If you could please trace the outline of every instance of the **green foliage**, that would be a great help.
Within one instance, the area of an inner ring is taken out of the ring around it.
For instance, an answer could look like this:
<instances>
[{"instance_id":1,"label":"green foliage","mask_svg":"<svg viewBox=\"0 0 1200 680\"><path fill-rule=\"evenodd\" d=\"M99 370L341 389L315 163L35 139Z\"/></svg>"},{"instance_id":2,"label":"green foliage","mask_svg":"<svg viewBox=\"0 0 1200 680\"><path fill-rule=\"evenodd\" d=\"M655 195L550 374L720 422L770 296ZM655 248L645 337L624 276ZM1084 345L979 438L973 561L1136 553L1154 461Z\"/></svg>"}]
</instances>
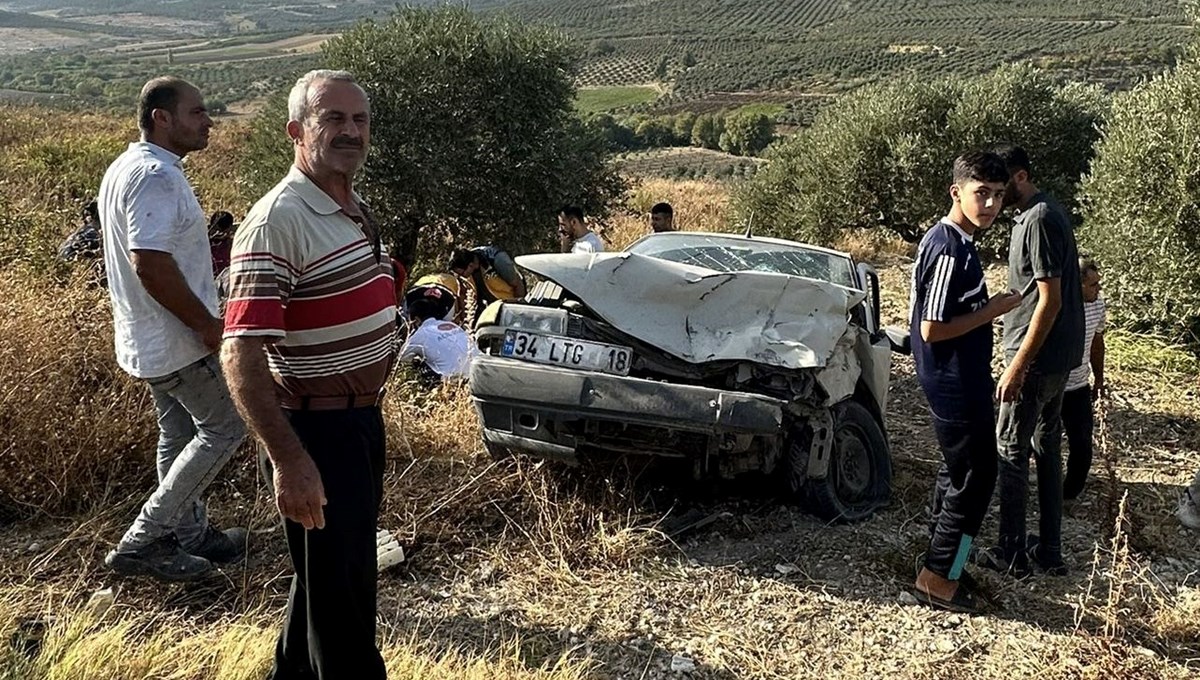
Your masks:
<instances>
[{"instance_id":1,"label":"green foliage","mask_svg":"<svg viewBox=\"0 0 1200 680\"><path fill-rule=\"evenodd\" d=\"M687 145L691 143L693 131L697 116L695 113L689 111L676 115L673 122L672 133L676 144L683 145Z\"/></svg>"},{"instance_id":2,"label":"green foliage","mask_svg":"<svg viewBox=\"0 0 1200 680\"><path fill-rule=\"evenodd\" d=\"M1193 35L1176 0L1072 0L1068 2L1013 0L1003 3L908 0L857 0L851 3L828 0L705 0L607 3L590 0L561 0L557 2L494 2L506 11L528 21L560 26L583 40L609 40L614 49L586 63L582 81L589 85L622 85L670 78L673 92L683 101L696 100L709 93L778 90L830 93L904 73L923 78L987 73L1004 64L1028 59L1071 78L1128 86L1172 63L1179 48Z\"/></svg>"},{"instance_id":3,"label":"green foliage","mask_svg":"<svg viewBox=\"0 0 1200 680\"><path fill-rule=\"evenodd\" d=\"M641 121L635 130L636 142L643 147L656 147L669 146L674 143L673 121L668 117L655 117Z\"/></svg>"},{"instance_id":4,"label":"green foliage","mask_svg":"<svg viewBox=\"0 0 1200 680\"><path fill-rule=\"evenodd\" d=\"M612 111L631 107L653 101L658 95L658 91L651 87L635 86L627 87L608 87L586 88L577 91L575 106L578 111L583 114Z\"/></svg>"},{"instance_id":5,"label":"green foliage","mask_svg":"<svg viewBox=\"0 0 1200 680\"><path fill-rule=\"evenodd\" d=\"M293 147L286 133L287 111L287 91L281 91L272 96L251 122L251 130L244 146L244 151L240 156L239 174L243 191L241 198L244 205L250 206L283 178L293 161Z\"/></svg>"},{"instance_id":6,"label":"green foliage","mask_svg":"<svg viewBox=\"0 0 1200 680\"><path fill-rule=\"evenodd\" d=\"M666 56L661 56L655 68L654 73L655 78L661 81L667 79L668 73L669 62Z\"/></svg>"},{"instance_id":7,"label":"green foliage","mask_svg":"<svg viewBox=\"0 0 1200 680\"><path fill-rule=\"evenodd\" d=\"M1194 343L1200 336L1200 64L1188 63L1116 98L1089 174L1083 179L1082 196L1084 224L1079 237L1081 248L1094 254L1100 265L1106 294L1115 321L1139 329L1152 330Z\"/></svg>"},{"instance_id":8,"label":"green foliage","mask_svg":"<svg viewBox=\"0 0 1200 680\"><path fill-rule=\"evenodd\" d=\"M401 9L381 23L363 23L325 45L323 65L353 71L372 100L372 148L360 186L381 222L386 235L406 253L425 261L441 261L450 244L498 242L517 253L555 245L554 212L562 203L579 203L592 215L604 215L610 202L624 191L623 183L606 162L605 140L576 117L573 110L578 53L563 34L502 19L484 19L460 7L432 9ZM284 118L265 111L252 137L268 134L282 137ZM261 178L275 169L251 170ZM278 155L260 162L277 165Z\"/></svg>"},{"instance_id":9,"label":"green foliage","mask_svg":"<svg viewBox=\"0 0 1200 680\"><path fill-rule=\"evenodd\" d=\"M819 114L812 127L773 147L772 161L734 199L741 216L754 212L758 223L770 225L782 236L829 244L842 230L883 227L912 242L947 209L952 159L965 150L1012 142L1027 148L1036 184L1052 192L1069 207L1073 206L1078 179L1087 167L1098 124L1104 115L1106 98L1093 88L1062 87L1052 78L1029 66L1010 66L982 78L909 79L864 89L842 98Z\"/></svg>"},{"instance_id":10,"label":"green foliage","mask_svg":"<svg viewBox=\"0 0 1200 680\"><path fill-rule=\"evenodd\" d=\"M584 118L584 123L591 133L603 139L608 150L613 152L633 149L636 145L636 137L634 131L608 114L598 114Z\"/></svg>"},{"instance_id":11,"label":"green foliage","mask_svg":"<svg viewBox=\"0 0 1200 680\"><path fill-rule=\"evenodd\" d=\"M754 110L740 110L725 118L725 130L718 139L721 150L737 155L756 155L765 149L774 138L774 124L771 118L765 114Z\"/></svg>"},{"instance_id":12,"label":"green foliage","mask_svg":"<svg viewBox=\"0 0 1200 680\"><path fill-rule=\"evenodd\" d=\"M985 73L1004 63L1026 60L1070 78L1122 88L1175 63L1194 36L1175 0L1077 0L1059 3L1013 0L999 12L986 3L935 3L913 0L863 0L851 3L826 0L665 0L649 3L601 3L590 0L537 1L478 0L468 4L482 13L501 11L529 24L556 26L567 30L586 54L579 82L587 86L638 86L652 80L670 81L670 98L679 103L698 103L713 93L783 91L797 94L785 116L772 116L779 122L805 126L829 96L902 73L928 78ZM97 77L105 82L102 97L124 106L146 79L168 70L195 81L205 94L230 102L261 99L315 64L316 57L290 43L271 45L273 40L303 33L336 33L360 18L384 16L393 4L390 0L360 0L350 3L297 0L284 7L273 0L162 2L158 0L89 0L51 16L20 14L21 25L57 26L63 33L47 42L82 39L88 43L65 51L40 49L0 58L0 80L7 88L73 95L82 80ZM186 37L169 25L128 25L90 16L136 11L151 16L192 20ZM46 9L64 10L63 0L43 0ZM19 6L32 12L38 0L24 0Z\"/></svg>"},{"instance_id":13,"label":"green foliage","mask_svg":"<svg viewBox=\"0 0 1200 680\"><path fill-rule=\"evenodd\" d=\"M723 117L717 114L705 113L699 115L694 124L691 139L691 144L697 147L715 150L720 149L720 139L724 128Z\"/></svg>"}]
</instances>

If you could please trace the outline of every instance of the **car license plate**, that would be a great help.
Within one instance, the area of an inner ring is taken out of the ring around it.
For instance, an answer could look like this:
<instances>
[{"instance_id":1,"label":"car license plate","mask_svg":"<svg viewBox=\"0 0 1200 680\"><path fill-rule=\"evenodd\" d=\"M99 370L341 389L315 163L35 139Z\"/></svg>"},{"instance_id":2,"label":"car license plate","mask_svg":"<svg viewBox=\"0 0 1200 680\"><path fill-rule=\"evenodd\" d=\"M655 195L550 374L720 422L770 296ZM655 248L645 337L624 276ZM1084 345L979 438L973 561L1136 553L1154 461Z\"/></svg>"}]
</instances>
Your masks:
<instances>
[{"instance_id":1,"label":"car license plate","mask_svg":"<svg viewBox=\"0 0 1200 680\"><path fill-rule=\"evenodd\" d=\"M507 330L500 355L545 364L562 366L568 368L601 372L624 376L630 372L632 353L630 348L619 346L524 331Z\"/></svg>"}]
</instances>

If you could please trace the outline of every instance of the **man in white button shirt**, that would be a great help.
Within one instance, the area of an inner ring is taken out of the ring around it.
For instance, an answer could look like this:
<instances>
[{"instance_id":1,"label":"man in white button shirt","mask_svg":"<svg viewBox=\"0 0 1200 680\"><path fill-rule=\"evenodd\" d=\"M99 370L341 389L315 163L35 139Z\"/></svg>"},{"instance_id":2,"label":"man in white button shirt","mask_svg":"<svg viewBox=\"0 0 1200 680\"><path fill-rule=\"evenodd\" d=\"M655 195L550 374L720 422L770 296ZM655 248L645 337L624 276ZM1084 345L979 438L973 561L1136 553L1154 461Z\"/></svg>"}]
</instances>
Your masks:
<instances>
[{"instance_id":1,"label":"man in white button shirt","mask_svg":"<svg viewBox=\"0 0 1200 680\"><path fill-rule=\"evenodd\" d=\"M148 81L139 96L138 119L142 140L131 144L109 167L100 186L98 200L103 232L105 261L113 310L116 359L123 370L148 384L154 400L160 432L157 449L158 486L143 506L136 520L104 562L118 574L147 575L166 581L189 581L212 572L214 562L232 562L244 557L245 529L218 530L208 522L202 494L242 442L247 430L235 409L216 357L224 327L218 315L206 218L180 165L184 155L207 147L211 122L198 89L181 79L166 77Z\"/></svg>"},{"instance_id":2,"label":"man in white button shirt","mask_svg":"<svg viewBox=\"0 0 1200 680\"><path fill-rule=\"evenodd\" d=\"M562 252L567 253L598 253L604 251L604 245L599 236L586 227L583 211L579 206L567 205L560 209L557 216Z\"/></svg>"}]
</instances>

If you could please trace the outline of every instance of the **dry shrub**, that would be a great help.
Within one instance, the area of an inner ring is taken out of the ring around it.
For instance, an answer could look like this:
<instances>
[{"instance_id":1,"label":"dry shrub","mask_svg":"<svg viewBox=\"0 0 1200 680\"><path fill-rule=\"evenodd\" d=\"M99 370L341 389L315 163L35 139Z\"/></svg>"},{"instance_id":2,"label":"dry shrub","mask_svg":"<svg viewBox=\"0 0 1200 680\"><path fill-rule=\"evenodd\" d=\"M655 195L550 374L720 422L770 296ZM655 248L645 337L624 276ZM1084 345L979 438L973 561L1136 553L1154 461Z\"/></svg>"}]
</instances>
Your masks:
<instances>
[{"instance_id":1,"label":"dry shrub","mask_svg":"<svg viewBox=\"0 0 1200 680\"><path fill-rule=\"evenodd\" d=\"M53 267L55 250L61 241L78 227L81 207L97 193L105 169L128 144L139 137L133 112L123 117L62 111L35 107L0 107L0 207L6 215L0 217L0 266L19 260L43 270ZM244 197L236 174L238 157L249 127L243 122L223 123L214 129L208 149L188 155L184 165L206 212L229 210L239 217L256 197Z\"/></svg>"},{"instance_id":2,"label":"dry shrub","mask_svg":"<svg viewBox=\"0 0 1200 680\"><path fill-rule=\"evenodd\" d=\"M1163 607L1154 612L1150 625L1153 631L1166 640L1179 643L1194 643L1200 639L1200 590L1193 588L1178 593L1168 607Z\"/></svg>"},{"instance_id":3,"label":"dry shrub","mask_svg":"<svg viewBox=\"0 0 1200 680\"><path fill-rule=\"evenodd\" d=\"M426 391L402 375L392 382L384 411L394 472L388 476L388 505L384 512L384 524L410 543L438 546L450 552L468 548L504 551L509 557L520 551L568 572L583 565L629 563L646 556L659 537L656 532L639 526L643 520L626 494L632 487L619 469L607 477L598 471L581 471L522 457L496 462L483 453L477 416L466 385L452 384Z\"/></svg>"},{"instance_id":4,"label":"dry shrub","mask_svg":"<svg viewBox=\"0 0 1200 680\"><path fill-rule=\"evenodd\" d=\"M194 185L200 202L208 214L220 210L230 211L238 221L260 196L247 194L248 188L238 175L239 164L250 133L249 121L244 120L221 120L213 129L208 146L205 150L188 155L186 162L187 173Z\"/></svg>"},{"instance_id":5,"label":"dry shrub","mask_svg":"<svg viewBox=\"0 0 1200 680\"><path fill-rule=\"evenodd\" d=\"M835 240L833 248L849 253L857 262L868 262L878 266L910 262L915 254L915 245L880 230L851 230L842 232Z\"/></svg>"},{"instance_id":6,"label":"dry shrub","mask_svg":"<svg viewBox=\"0 0 1200 680\"><path fill-rule=\"evenodd\" d=\"M0 297L6 300L0 315L0 376L4 377L0 395L0 521L5 513L58 512L89 508L109 497L116 484L137 481L150 474L153 467L142 462L152 453L157 431L147 389L118 369L114 357L109 303L103 291L88 288L82 274L63 285L20 271L0 271Z\"/></svg>"},{"instance_id":7,"label":"dry shrub","mask_svg":"<svg viewBox=\"0 0 1200 680\"><path fill-rule=\"evenodd\" d=\"M637 503L627 495L634 485L620 473L606 477L597 470L578 471L551 464L516 461L509 467L516 493L506 502L493 502L493 506L505 520L505 533L498 545L501 557L516 543L524 542L546 567L565 575L597 566L609 569L629 567L649 557L661 543L663 536L656 529L644 525L645 519L636 509Z\"/></svg>"},{"instance_id":8,"label":"dry shrub","mask_svg":"<svg viewBox=\"0 0 1200 680\"><path fill-rule=\"evenodd\" d=\"M716 182L700 181L676 181L661 179L646 179L631 188L626 200L626 210L609 218L600 231L609 250L622 250L634 241L650 232L648 217L650 207L659 202L667 202L673 206L675 227L682 231L729 231L737 229L727 223L729 195L727 187Z\"/></svg>"},{"instance_id":9,"label":"dry shrub","mask_svg":"<svg viewBox=\"0 0 1200 680\"><path fill-rule=\"evenodd\" d=\"M403 370L389 383L388 394L384 406L384 416L387 429L389 451L401 453L404 458L413 459L418 451L421 457L449 460L464 460L473 458L481 449L478 420L466 384L448 383L433 389L428 389L419 385L409 372Z\"/></svg>"},{"instance_id":10,"label":"dry shrub","mask_svg":"<svg viewBox=\"0 0 1200 680\"><path fill-rule=\"evenodd\" d=\"M137 134L134 116L117 117L38 108L0 106L0 269L0 295L5 300L0 325L5 341L0 351L0 522L35 511L64 512L88 508L110 497L119 481L144 487L153 467L144 462L152 453L156 431L148 391L117 368L113 354L110 305L103 290L89 288L86 274L54 260L58 243L77 227L80 207L95 194L105 169ZM188 156L185 166L206 209L245 210L233 160L247 131L244 123L217 126L207 149Z\"/></svg>"},{"instance_id":11,"label":"dry shrub","mask_svg":"<svg viewBox=\"0 0 1200 680\"><path fill-rule=\"evenodd\" d=\"M1096 543L1085 589L1076 606L1076 633L1091 638L1105 650L1101 658L1113 663L1128 656L1129 649L1136 644L1153 647L1189 645L1193 654L1198 651L1194 646L1200 638L1200 599L1194 589L1172 588L1157 578L1144 558L1131 547L1131 538L1138 529L1130 505L1130 493L1119 484L1111 441L1107 399L1101 399L1096 410L1098 473L1103 479L1103 505L1107 520L1102 527L1102 540Z\"/></svg>"}]
</instances>

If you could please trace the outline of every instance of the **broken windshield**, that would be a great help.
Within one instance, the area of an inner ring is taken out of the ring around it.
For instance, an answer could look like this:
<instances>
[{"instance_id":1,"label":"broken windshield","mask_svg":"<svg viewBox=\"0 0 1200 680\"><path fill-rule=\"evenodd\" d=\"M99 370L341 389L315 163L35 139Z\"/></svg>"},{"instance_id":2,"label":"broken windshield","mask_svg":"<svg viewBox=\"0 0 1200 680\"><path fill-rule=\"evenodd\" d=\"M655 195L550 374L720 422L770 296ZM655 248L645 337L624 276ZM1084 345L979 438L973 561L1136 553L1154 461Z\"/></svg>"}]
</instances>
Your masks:
<instances>
[{"instance_id":1,"label":"broken windshield","mask_svg":"<svg viewBox=\"0 0 1200 680\"><path fill-rule=\"evenodd\" d=\"M852 288L858 288L854 281L851 260L846 256L813 248L745 237L688 233L660 233L645 237L628 248L630 252L665 260L707 268L720 272L758 271L784 274L821 280Z\"/></svg>"}]
</instances>

